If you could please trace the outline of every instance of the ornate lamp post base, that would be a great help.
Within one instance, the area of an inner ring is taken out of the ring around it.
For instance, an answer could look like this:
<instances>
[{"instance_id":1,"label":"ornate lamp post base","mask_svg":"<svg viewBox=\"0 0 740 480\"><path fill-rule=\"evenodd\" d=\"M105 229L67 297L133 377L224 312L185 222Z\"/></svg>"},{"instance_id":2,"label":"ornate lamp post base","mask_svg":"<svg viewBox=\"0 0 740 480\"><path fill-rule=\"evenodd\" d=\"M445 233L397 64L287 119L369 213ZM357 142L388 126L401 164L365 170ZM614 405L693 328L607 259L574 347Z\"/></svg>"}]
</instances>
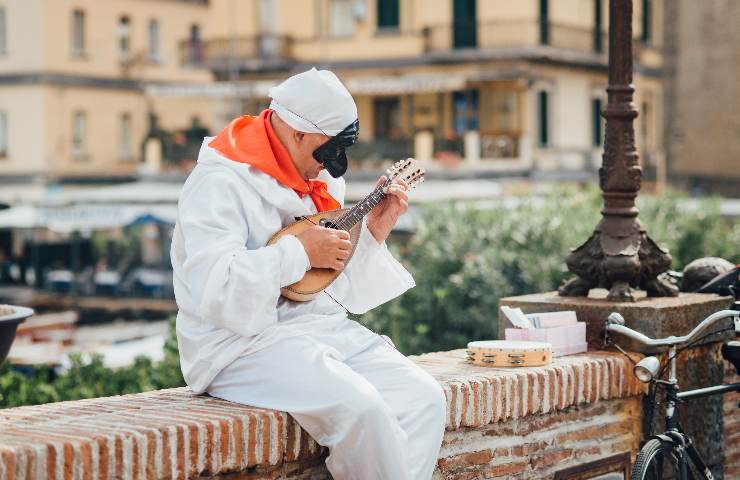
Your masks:
<instances>
[{"instance_id":1,"label":"ornate lamp post base","mask_svg":"<svg viewBox=\"0 0 740 480\"><path fill-rule=\"evenodd\" d=\"M670 266L672 260L669 253L654 242L648 235L637 218L633 218L628 227L629 235L624 232L609 232L606 223L602 220L588 240L582 245L571 252L566 261L568 269L577 275L566 282L557 290L561 296L587 296L591 288L604 288L609 290L608 299L617 302L634 301L633 289L638 288L646 291L647 295L652 297L673 296L678 295L678 289L666 279L660 277Z\"/></svg>"},{"instance_id":2,"label":"ornate lamp post base","mask_svg":"<svg viewBox=\"0 0 740 480\"><path fill-rule=\"evenodd\" d=\"M638 116L633 102L632 65L632 0L609 0L609 68L608 103L602 114L606 121L606 135L602 165L599 171L599 181L604 200L602 219L587 242L571 252L566 260L567 268L577 276L562 285L559 290L560 296L587 296L591 288L609 288L609 299L615 301L634 301L633 288L640 288L647 291L648 296L676 296L679 290L659 275L669 269L672 259L668 252L657 245L647 234L639 219L635 200L640 189L642 173L635 144L633 121Z\"/></svg>"}]
</instances>

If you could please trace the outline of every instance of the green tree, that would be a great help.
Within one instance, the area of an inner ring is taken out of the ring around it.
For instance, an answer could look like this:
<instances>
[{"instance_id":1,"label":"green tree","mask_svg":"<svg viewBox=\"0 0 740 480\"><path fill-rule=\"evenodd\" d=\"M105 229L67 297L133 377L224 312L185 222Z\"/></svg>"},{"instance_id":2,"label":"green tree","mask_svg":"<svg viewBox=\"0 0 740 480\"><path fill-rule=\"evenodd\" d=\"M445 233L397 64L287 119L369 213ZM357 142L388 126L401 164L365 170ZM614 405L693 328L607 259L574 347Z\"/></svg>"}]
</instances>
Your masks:
<instances>
[{"instance_id":1,"label":"green tree","mask_svg":"<svg viewBox=\"0 0 740 480\"><path fill-rule=\"evenodd\" d=\"M535 199L520 198L495 201L483 208L458 203L432 206L424 209L417 231L408 244L396 251L414 277L418 285L401 297L361 316L359 320L370 328L390 336L402 352L410 354L464 347L472 339L497 338L497 308L499 299L507 296L554 290L569 275L564 260L570 248L578 246L589 237L600 216L601 198L596 188L579 192L558 189L546 197ZM673 268L680 269L693 259L704 256L722 256L734 262L740 261L740 224L720 217L717 200L698 201L695 208L686 208L685 198L673 193L661 199L648 196L640 197L641 219L653 239L670 249L674 259Z\"/></svg>"}]
</instances>

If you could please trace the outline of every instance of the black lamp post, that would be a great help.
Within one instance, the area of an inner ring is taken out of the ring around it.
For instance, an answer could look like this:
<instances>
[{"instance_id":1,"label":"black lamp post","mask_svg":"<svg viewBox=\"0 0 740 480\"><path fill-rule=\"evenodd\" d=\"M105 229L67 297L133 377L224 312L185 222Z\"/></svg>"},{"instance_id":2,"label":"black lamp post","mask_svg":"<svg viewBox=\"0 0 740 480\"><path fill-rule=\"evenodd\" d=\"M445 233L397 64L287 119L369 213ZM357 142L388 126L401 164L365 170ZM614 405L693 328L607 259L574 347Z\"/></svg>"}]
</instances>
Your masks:
<instances>
[{"instance_id":1,"label":"black lamp post","mask_svg":"<svg viewBox=\"0 0 740 480\"><path fill-rule=\"evenodd\" d=\"M601 114L606 120L606 134L602 165L599 171L599 181L604 200L601 220L588 240L568 255L566 264L575 277L565 282L559 289L560 296L587 296L590 288L609 288L609 299L615 301L634 301L633 288L645 289L648 296L677 296L678 290L660 275L670 268L671 255L651 239L639 220L635 200L640 189L642 173L635 144L633 122L638 113L633 103L632 16L632 0L609 0L609 48L608 103Z\"/></svg>"}]
</instances>

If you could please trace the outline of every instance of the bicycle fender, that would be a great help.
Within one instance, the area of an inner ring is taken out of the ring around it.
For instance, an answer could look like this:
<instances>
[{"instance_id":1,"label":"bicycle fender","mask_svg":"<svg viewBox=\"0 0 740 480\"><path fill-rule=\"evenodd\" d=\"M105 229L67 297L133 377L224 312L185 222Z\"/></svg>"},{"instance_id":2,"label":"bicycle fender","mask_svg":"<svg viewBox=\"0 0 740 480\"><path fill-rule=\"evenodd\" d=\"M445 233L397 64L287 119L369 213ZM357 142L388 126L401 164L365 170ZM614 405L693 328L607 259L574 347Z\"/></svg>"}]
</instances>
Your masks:
<instances>
[{"instance_id":1,"label":"bicycle fender","mask_svg":"<svg viewBox=\"0 0 740 480\"><path fill-rule=\"evenodd\" d=\"M682 445L676 439L666 434L657 434L659 435L655 435L651 438L660 440L663 443L665 443L673 445Z\"/></svg>"}]
</instances>

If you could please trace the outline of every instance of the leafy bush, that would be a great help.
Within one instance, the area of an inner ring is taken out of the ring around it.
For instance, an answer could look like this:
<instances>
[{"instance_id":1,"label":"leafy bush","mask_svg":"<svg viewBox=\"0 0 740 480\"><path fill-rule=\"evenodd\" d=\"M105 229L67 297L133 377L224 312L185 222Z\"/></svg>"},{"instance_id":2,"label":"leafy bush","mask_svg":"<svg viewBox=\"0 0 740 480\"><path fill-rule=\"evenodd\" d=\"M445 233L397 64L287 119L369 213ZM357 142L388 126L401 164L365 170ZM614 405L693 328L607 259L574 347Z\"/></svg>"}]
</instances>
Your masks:
<instances>
[{"instance_id":1,"label":"leafy bush","mask_svg":"<svg viewBox=\"0 0 740 480\"><path fill-rule=\"evenodd\" d=\"M418 286L401 297L362 316L359 320L370 328L390 336L402 352L410 354L464 347L472 339L497 338L497 304L501 297L554 290L569 275L564 260L570 249L583 243L590 235L600 216L601 198L597 189L584 191L558 190L543 199L502 199L483 209L458 204L436 205L424 209L417 231L408 244L398 249L401 260L414 275ZM740 261L740 223L720 218L717 201L700 201L696 210L681 208L679 195L670 194L660 199L643 195L640 199L640 219L653 239L669 248L674 258L673 269L680 269L693 259L704 256L721 256L735 262Z\"/></svg>"},{"instance_id":2,"label":"leafy bush","mask_svg":"<svg viewBox=\"0 0 740 480\"><path fill-rule=\"evenodd\" d=\"M15 369L6 364L0 368L0 408L48 403L52 402L126 394L185 385L180 369L176 337L174 331L174 320L172 320L170 335L164 346L165 353L163 360L154 363L148 357L137 357L132 366L116 369L104 367L101 356L94 356L87 361L79 354L71 356L72 364L69 370L58 375L46 366L31 367L27 371Z\"/></svg>"}]
</instances>

